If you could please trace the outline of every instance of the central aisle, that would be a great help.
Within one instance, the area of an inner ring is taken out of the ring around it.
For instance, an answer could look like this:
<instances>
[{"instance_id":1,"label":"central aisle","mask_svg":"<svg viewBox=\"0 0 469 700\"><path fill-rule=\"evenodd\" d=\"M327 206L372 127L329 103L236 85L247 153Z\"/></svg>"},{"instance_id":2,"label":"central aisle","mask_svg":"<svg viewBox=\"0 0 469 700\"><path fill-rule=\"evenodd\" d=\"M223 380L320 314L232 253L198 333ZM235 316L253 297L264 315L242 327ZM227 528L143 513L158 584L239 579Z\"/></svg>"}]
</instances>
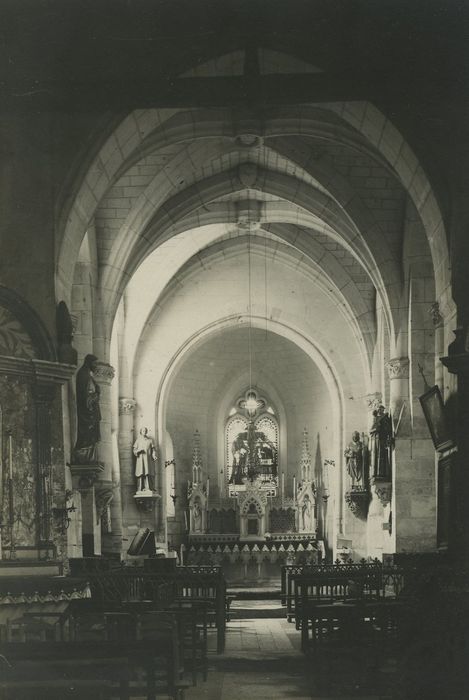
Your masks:
<instances>
[{"instance_id":1,"label":"central aisle","mask_svg":"<svg viewBox=\"0 0 469 700\"><path fill-rule=\"evenodd\" d=\"M227 626L226 650L223 656L211 655L209 661L209 674L206 682L200 682L197 686L186 691L186 700L241 700L251 698L258 700L267 700L273 698L293 698L297 700L311 700L312 696L310 691L306 673L305 660L299 649L300 635L285 619L256 618L231 621Z\"/></svg>"}]
</instances>

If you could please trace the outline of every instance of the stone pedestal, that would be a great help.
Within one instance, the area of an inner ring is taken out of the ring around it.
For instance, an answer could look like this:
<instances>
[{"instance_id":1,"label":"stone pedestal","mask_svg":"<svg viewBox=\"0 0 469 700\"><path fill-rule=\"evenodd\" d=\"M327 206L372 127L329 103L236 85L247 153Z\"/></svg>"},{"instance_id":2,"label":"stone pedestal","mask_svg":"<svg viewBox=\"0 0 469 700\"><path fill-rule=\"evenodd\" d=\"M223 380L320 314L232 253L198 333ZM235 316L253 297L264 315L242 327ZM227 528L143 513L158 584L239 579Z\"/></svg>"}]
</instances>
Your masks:
<instances>
[{"instance_id":1,"label":"stone pedestal","mask_svg":"<svg viewBox=\"0 0 469 700\"><path fill-rule=\"evenodd\" d=\"M137 491L134 496L135 502L139 510L149 513L153 512L156 503L161 497L157 492L149 490L145 491Z\"/></svg>"},{"instance_id":2,"label":"stone pedestal","mask_svg":"<svg viewBox=\"0 0 469 700\"><path fill-rule=\"evenodd\" d=\"M78 490L81 496L82 518L82 534L83 556L101 555L102 551L101 530L101 524L97 514L95 484L104 472L104 465L100 463L94 463L92 464L70 464L70 469L72 476L73 488Z\"/></svg>"},{"instance_id":3,"label":"stone pedestal","mask_svg":"<svg viewBox=\"0 0 469 700\"><path fill-rule=\"evenodd\" d=\"M367 517L370 498L369 490L365 489L353 488L345 493L345 500L352 513L360 520L366 521Z\"/></svg>"}]
</instances>

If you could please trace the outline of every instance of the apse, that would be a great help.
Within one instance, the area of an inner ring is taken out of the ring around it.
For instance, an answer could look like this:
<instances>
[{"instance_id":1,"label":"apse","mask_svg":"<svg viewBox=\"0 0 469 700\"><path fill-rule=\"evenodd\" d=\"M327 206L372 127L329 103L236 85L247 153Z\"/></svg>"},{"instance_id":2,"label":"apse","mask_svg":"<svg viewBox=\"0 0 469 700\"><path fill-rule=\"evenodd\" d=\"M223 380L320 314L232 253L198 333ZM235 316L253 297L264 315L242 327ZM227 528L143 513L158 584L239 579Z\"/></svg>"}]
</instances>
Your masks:
<instances>
[{"instance_id":1,"label":"apse","mask_svg":"<svg viewBox=\"0 0 469 700\"><path fill-rule=\"evenodd\" d=\"M333 398L319 369L309 356L291 341L275 333L258 328L229 328L210 337L195 348L177 370L165 395L165 427L171 437L177 466L176 477L181 487L191 476L192 445L194 432L198 430L201 437L201 457L214 494L225 496L228 492L228 481L226 445L226 426L233 415L246 415L239 403L251 389L263 404L261 413L271 417L278 429L278 471L285 474L285 486L291 493L293 476L301 459L301 442L304 429L310 434L313 451L319 441L322 452L329 456L337 451L339 436L332 409Z\"/></svg>"},{"instance_id":2,"label":"apse","mask_svg":"<svg viewBox=\"0 0 469 700\"><path fill-rule=\"evenodd\" d=\"M189 557L194 562L211 561L210 548L216 541L225 553L224 568L230 581L236 581L243 577L243 569L231 548L249 544L255 554L259 544L267 548L269 559L253 577L253 581L264 581L276 576L278 549L294 542L299 554L308 546L317 553L317 541L331 545L334 522L317 504L316 489L321 488L333 504L338 498L338 473L326 465L337 462L342 442L335 395L331 393L320 368L307 353L291 340L265 328L240 326L215 332L194 345L175 369L160 400L159 409L162 421L161 460L172 461L162 487L174 499L175 509L165 522L170 543L188 541ZM299 500L302 488L307 496L304 508Z\"/></svg>"}]
</instances>

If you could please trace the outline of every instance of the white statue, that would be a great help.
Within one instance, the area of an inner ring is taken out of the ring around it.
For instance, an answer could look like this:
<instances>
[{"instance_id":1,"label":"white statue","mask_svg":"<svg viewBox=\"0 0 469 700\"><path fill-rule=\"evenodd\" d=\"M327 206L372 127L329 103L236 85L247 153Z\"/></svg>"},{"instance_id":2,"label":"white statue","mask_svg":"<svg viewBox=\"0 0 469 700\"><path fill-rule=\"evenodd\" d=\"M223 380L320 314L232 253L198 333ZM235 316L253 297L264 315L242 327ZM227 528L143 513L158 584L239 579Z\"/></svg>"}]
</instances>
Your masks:
<instances>
[{"instance_id":1,"label":"white statue","mask_svg":"<svg viewBox=\"0 0 469 700\"><path fill-rule=\"evenodd\" d=\"M200 501L197 497L194 501L193 510L193 532L202 532L202 512L200 504Z\"/></svg>"},{"instance_id":2,"label":"white statue","mask_svg":"<svg viewBox=\"0 0 469 700\"><path fill-rule=\"evenodd\" d=\"M148 430L146 427L142 427L133 447L133 452L136 457L136 462L135 475L137 479L137 492L150 491L149 475L150 473L150 460L156 461L156 450L152 439L148 435Z\"/></svg>"},{"instance_id":3,"label":"white statue","mask_svg":"<svg viewBox=\"0 0 469 700\"><path fill-rule=\"evenodd\" d=\"M313 532L313 509L311 501L307 493L304 497L301 512L301 519L302 531L307 532Z\"/></svg>"}]
</instances>

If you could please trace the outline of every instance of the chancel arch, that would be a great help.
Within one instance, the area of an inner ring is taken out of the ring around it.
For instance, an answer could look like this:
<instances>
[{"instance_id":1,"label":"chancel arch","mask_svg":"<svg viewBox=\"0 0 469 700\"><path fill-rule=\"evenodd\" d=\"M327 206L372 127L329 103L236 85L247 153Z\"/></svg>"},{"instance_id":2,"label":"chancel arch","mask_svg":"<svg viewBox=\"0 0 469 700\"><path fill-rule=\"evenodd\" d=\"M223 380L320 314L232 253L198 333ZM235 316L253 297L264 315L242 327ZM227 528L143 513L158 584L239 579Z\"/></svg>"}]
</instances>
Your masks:
<instances>
[{"instance_id":1,"label":"chancel arch","mask_svg":"<svg viewBox=\"0 0 469 700\"><path fill-rule=\"evenodd\" d=\"M388 117L367 101L274 106L262 119L230 109L197 107L137 110L125 116L100 150L72 200L57 260L57 288L66 301L78 294L69 288L74 263L76 280L86 245L91 241L92 330L82 340L117 367L114 395L134 400L133 431L147 423L161 451L154 481L168 491L161 465L174 459L174 480L178 481L178 465L189 471L191 436L176 442L173 431L192 404L194 431L200 429L205 466L218 465L211 487L222 491L226 458L222 448L206 443L207 435L222 436L228 385L236 394L249 388L243 367L222 375L212 368L200 374L187 398L178 383L194 356L216 336L227 338L237 328L241 335L248 327L257 334L263 327L266 338L288 338L316 364L329 396L335 456L326 456L341 495L347 479L342 452L354 429L365 433L373 422L369 406L380 397L402 433L411 432L417 405L420 359L430 380L436 343L440 347L454 310L448 292L446 237L438 199L417 157ZM279 435L278 460L290 469L299 437L284 427L297 415L294 401L286 401L281 375L259 368L257 390L275 396ZM346 514L340 494L336 510L337 531L349 529L360 553L366 553L364 529ZM446 327L433 338L429 317L421 318L424 303L440 304ZM308 422L313 454L328 452L329 439ZM395 545L395 533L379 536L374 553ZM253 265L252 299L247 300L247 267ZM176 453L165 454L165 433L169 429ZM120 458L127 472L132 466L128 452ZM217 62L206 66L209 75L217 71ZM403 509L401 535L407 528ZM119 419L128 431L129 417ZM375 531L383 514L378 508ZM425 445L425 463L432 458Z\"/></svg>"}]
</instances>

